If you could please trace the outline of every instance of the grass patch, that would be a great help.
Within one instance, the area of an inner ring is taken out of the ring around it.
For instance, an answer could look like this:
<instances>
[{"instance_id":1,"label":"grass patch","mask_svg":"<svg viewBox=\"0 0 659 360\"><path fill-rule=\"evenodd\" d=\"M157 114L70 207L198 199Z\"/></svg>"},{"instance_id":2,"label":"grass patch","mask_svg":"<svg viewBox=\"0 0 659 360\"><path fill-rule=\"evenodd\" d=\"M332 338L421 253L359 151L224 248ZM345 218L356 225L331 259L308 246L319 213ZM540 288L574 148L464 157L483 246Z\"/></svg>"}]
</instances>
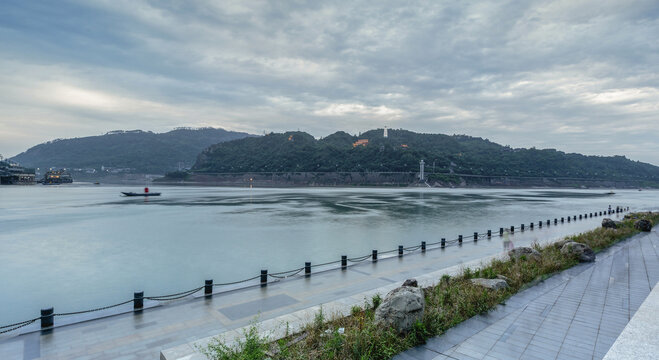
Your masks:
<instances>
[{"instance_id":1,"label":"grass patch","mask_svg":"<svg viewBox=\"0 0 659 360\"><path fill-rule=\"evenodd\" d=\"M402 336L392 329L375 325L374 312L383 300L378 294L362 307L353 306L348 317L328 318L321 310L312 322L306 325L301 332L275 341L260 337L255 323L245 332L245 338L234 347L228 347L219 339L200 351L213 360L284 359L388 359L405 350L425 342L428 338L442 334L448 329L471 317L490 310L516 293L578 263L578 259L562 255L559 248L551 244L544 246L533 246L542 255L538 261L525 257L515 260L494 260L482 268L465 268L460 276L443 275L437 285L424 289L426 304L423 321L417 323L409 333ZM633 226L635 219L648 219L655 225L659 220L659 213L636 213L626 216L617 229L598 228L589 232L567 237L566 240L580 242L590 246L596 253L639 232ZM480 277L493 279L499 276L506 276L509 288L493 291L472 284L470 279Z\"/></svg>"}]
</instances>

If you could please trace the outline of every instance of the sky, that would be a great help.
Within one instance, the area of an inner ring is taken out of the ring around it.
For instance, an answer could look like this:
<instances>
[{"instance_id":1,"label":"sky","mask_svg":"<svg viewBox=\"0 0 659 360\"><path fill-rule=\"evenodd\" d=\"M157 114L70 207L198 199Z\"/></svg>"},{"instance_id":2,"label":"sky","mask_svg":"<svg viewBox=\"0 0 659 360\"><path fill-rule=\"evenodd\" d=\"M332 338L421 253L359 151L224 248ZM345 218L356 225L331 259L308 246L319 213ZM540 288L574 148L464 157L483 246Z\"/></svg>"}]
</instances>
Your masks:
<instances>
[{"instance_id":1,"label":"sky","mask_svg":"<svg viewBox=\"0 0 659 360\"><path fill-rule=\"evenodd\" d=\"M353 134L385 126L427 133L467 134L514 147L550 148L593 155L620 155L659 166L659 2L655 0L481 1L150 1L127 0L41 1L4 0L0 2L0 155L13 156L36 144L54 139L98 135L117 129L138 129L163 132L182 126L199 127L210 126L259 134L299 129L321 138L341 129Z\"/></svg>"}]
</instances>

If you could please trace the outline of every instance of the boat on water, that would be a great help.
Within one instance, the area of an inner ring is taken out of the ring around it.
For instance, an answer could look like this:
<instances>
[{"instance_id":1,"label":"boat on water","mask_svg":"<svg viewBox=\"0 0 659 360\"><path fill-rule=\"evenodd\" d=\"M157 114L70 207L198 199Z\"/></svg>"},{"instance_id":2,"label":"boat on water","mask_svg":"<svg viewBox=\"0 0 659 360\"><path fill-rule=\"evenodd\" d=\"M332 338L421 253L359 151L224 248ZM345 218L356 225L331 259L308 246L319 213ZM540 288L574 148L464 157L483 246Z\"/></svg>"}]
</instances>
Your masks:
<instances>
[{"instance_id":1,"label":"boat on water","mask_svg":"<svg viewBox=\"0 0 659 360\"><path fill-rule=\"evenodd\" d=\"M607 195L613 195L616 193L614 191L610 191L605 194Z\"/></svg>"},{"instance_id":2,"label":"boat on water","mask_svg":"<svg viewBox=\"0 0 659 360\"><path fill-rule=\"evenodd\" d=\"M141 196L145 197L152 196L159 196L162 194L159 192L149 192L149 188L147 187L145 187L143 193L127 192L120 192L125 196L133 197L137 196Z\"/></svg>"},{"instance_id":3,"label":"boat on water","mask_svg":"<svg viewBox=\"0 0 659 360\"><path fill-rule=\"evenodd\" d=\"M73 183L73 177L64 169L59 170L51 170L46 173L41 181L42 185L56 185Z\"/></svg>"}]
</instances>

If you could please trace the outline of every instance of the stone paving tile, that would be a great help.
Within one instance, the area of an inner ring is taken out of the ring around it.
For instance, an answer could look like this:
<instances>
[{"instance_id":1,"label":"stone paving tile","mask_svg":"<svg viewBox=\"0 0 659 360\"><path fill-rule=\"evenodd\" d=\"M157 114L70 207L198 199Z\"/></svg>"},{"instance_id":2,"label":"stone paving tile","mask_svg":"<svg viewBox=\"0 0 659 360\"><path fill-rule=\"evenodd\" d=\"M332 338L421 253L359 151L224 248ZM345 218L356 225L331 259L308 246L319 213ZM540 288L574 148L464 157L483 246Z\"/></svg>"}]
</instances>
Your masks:
<instances>
[{"instance_id":1,"label":"stone paving tile","mask_svg":"<svg viewBox=\"0 0 659 360\"><path fill-rule=\"evenodd\" d=\"M460 324L443 335L429 340L424 348L433 348L452 358L495 359L499 360L518 359L536 360L541 359L602 359L659 279L659 237L656 230L649 234L642 234L622 242L599 254L595 264L581 264L551 278L541 284L514 296L506 302L505 306L499 306L490 314L476 316L468 321L470 325ZM489 325L474 333L476 320ZM406 353L417 351L413 349L394 358L404 360Z\"/></svg>"}]
</instances>

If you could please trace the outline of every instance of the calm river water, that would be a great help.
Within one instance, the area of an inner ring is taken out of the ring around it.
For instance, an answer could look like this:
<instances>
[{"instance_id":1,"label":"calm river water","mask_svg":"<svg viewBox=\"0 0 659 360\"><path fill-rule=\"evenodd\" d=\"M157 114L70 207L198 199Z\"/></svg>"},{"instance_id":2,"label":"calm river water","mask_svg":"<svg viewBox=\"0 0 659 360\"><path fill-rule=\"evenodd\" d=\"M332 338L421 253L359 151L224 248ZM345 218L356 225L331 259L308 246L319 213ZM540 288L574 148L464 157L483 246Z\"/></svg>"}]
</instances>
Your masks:
<instances>
[{"instance_id":1,"label":"calm river water","mask_svg":"<svg viewBox=\"0 0 659 360\"><path fill-rule=\"evenodd\" d=\"M389 250L401 245L417 245L423 240L430 242L493 229L495 233L499 227L606 209L610 205L630 206L634 210L659 208L659 191L616 191L616 195L605 195L606 190L383 189L359 188L258 189L154 186L151 191L162 191L162 197L148 199L119 197L119 191L140 191L130 187L79 185L65 186L0 186L0 325L37 316L40 308L54 306L57 312L74 311L105 305L132 298L132 291L144 290L147 295L172 293L200 286L207 277L218 283L256 276L263 267L273 272L300 267L306 261L318 263L336 260L345 254L351 257L369 254L372 249Z\"/></svg>"}]
</instances>

